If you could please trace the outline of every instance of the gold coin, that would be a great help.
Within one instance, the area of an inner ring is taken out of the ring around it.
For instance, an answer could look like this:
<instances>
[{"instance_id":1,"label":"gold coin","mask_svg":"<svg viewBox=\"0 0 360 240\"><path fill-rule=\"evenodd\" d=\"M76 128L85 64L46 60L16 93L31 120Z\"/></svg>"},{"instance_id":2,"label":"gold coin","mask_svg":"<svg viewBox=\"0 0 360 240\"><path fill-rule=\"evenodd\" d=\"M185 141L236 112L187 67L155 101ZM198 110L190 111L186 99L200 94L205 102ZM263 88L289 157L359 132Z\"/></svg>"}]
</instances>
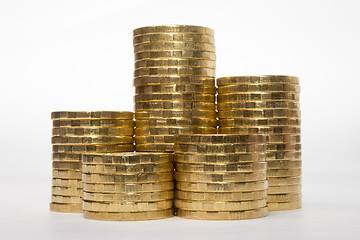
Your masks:
<instances>
[{"instance_id":1,"label":"gold coin","mask_svg":"<svg viewBox=\"0 0 360 240\"><path fill-rule=\"evenodd\" d=\"M85 144L89 145L94 144L132 144L133 142L133 137L131 136L98 136L78 137L69 137L55 136L51 138L52 145L53 144L72 144L70 145L77 144Z\"/></svg>"},{"instance_id":2,"label":"gold coin","mask_svg":"<svg viewBox=\"0 0 360 240\"><path fill-rule=\"evenodd\" d=\"M141 27L134 30L133 31L133 35L134 37L138 35L148 34L155 33L196 33L201 34L214 35L214 31L211 29L206 27L189 25L156 25L158 26L153 26Z\"/></svg>"},{"instance_id":3,"label":"gold coin","mask_svg":"<svg viewBox=\"0 0 360 240\"><path fill-rule=\"evenodd\" d=\"M83 173L82 178L83 182L88 183L152 183L162 181L160 182L171 181L173 178L173 172L168 171L170 172L154 173L143 173L121 174L100 174L96 173L92 174L88 173Z\"/></svg>"},{"instance_id":4,"label":"gold coin","mask_svg":"<svg viewBox=\"0 0 360 240\"><path fill-rule=\"evenodd\" d=\"M140 193L136 192L134 193L98 193L84 192L83 197L83 199L88 201L107 202L119 202L140 201L142 202L147 201L156 201L169 200L174 198L174 191L159 191L157 192L150 192L144 193L140 192Z\"/></svg>"},{"instance_id":5,"label":"gold coin","mask_svg":"<svg viewBox=\"0 0 360 240\"><path fill-rule=\"evenodd\" d=\"M194 163L217 164L236 164L240 162L242 163L245 162L261 162L265 161L265 153L246 153L230 154L226 153L222 154L188 154L178 153L173 156L175 157L174 158L175 162L182 163Z\"/></svg>"},{"instance_id":6,"label":"gold coin","mask_svg":"<svg viewBox=\"0 0 360 240\"><path fill-rule=\"evenodd\" d=\"M299 151L277 151L275 152L267 152L266 155L266 159L267 161L280 160L286 159L297 160L301 160L301 152Z\"/></svg>"},{"instance_id":7,"label":"gold coin","mask_svg":"<svg viewBox=\"0 0 360 240\"><path fill-rule=\"evenodd\" d=\"M234 127L261 126L271 126L269 127L276 126L300 126L301 122L302 121L298 118L235 118L231 119L220 119L219 122L219 126L222 127Z\"/></svg>"},{"instance_id":8,"label":"gold coin","mask_svg":"<svg viewBox=\"0 0 360 240\"><path fill-rule=\"evenodd\" d=\"M163 191L172 191L174 188L174 182L172 181L167 181L167 182L145 183L137 183L115 184L111 184L89 183L84 183L83 186L83 190L89 193L89 192L98 193L108 193L112 194L129 193L149 193Z\"/></svg>"},{"instance_id":9,"label":"gold coin","mask_svg":"<svg viewBox=\"0 0 360 240\"><path fill-rule=\"evenodd\" d=\"M284 193L286 194L271 194L267 196L267 201L270 202L289 202L294 201L301 200L302 197L301 193L296 193L288 194Z\"/></svg>"},{"instance_id":10,"label":"gold coin","mask_svg":"<svg viewBox=\"0 0 360 240\"><path fill-rule=\"evenodd\" d=\"M136 127L139 128L146 128L154 126L169 126L180 127L203 126L207 126L216 127L217 125L217 120L215 119L199 118L174 118L172 119L158 119L138 120L136 122Z\"/></svg>"},{"instance_id":11,"label":"gold coin","mask_svg":"<svg viewBox=\"0 0 360 240\"><path fill-rule=\"evenodd\" d=\"M197 85L185 84L181 85L179 84L175 84L173 85L158 85L140 86L135 88L135 93L138 94L142 94L163 93L198 93L215 94L216 90L215 86L207 86Z\"/></svg>"},{"instance_id":12,"label":"gold coin","mask_svg":"<svg viewBox=\"0 0 360 240\"><path fill-rule=\"evenodd\" d=\"M231 110L219 111L218 115L220 119L227 118L249 118L253 117L260 118L278 118L282 117L291 118L300 118L301 114L299 110L294 110L284 108L286 109L260 109L252 110L254 109L238 110Z\"/></svg>"},{"instance_id":13,"label":"gold coin","mask_svg":"<svg viewBox=\"0 0 360 240\"><path fill-rule=\"evenodd\" d=\"M173 162L173 154L167 153L155 153L133 152L123 152L121 153L115 153L89 154L87 153L83 154L82 163L85 164L141 164L157 164L169 162Z\"/></svg>"},{"instance_id":14,"label":"gold coin","mask_svg":"<svg viewBox=\"0 0 360 240\"><path fill-rule=\"evenodd\" d=\"M73 213L81 213L83 212L82 207L82 203L77 204L73 204L55 203L50 203L50 211L56 212Z\"/></svg>"},{"instance_id":15,"label":"gold coin","mask_svg":"<svg viewBox=\"0 0 360 240\"><path fill-rule=\"evenodd\" d=\"M275 186L269 185L268 190L268 194L273 194L290 193L300 193L301 191L302 185L300 184L296 184L292 185L283 185Z\"/></svg>"},{"instance_id":16,"label":"gold coin","mask_svg":"<svg viewBox=\"0 0 360 240\"><path fill-rule=\"evenodd\" d=\"M237 211L244 210L257 209L262 207L266 207L266 199L247 201L235 201L231 202L227 201L204 201L184 200L176 199L174 202L175 207L179 209L191 210L196 211Z\"/></svg>"},{"instance_id":17,"label":"gold coin","mask_svg":"<svg viewBox=\"0 0 360 240\"><path fill-rule=\"evenodd\" d=\"M132 120L113 119L97 120L84 120L70 119L68 120L53 120L53 126L54 128L61 127L127 127L131 128L134 127L134 121Z\"/></svg>"},{"instance_id":18,"label":"gold coin","mask_svg":"<svg viewBox=\"0 0 360 240\"><path fill-rule=\"evenodd\" d=\"M300 91L300 86L297 84L271 83L273 84L238 84L222 86L219 87L218 92L220 94L234 93L241 92L288 92L299 93Z\"/></svg>"},{"instance_id":19,"label":"gold coin","mask_svg":"<svg viewBox=\"0 0 360 240\"><path fill-rule=\"evenodd\" d=\"M69 196L73 196L82 197L83 195L83 191L81 186L81 188L73 187L66 187L52 186L52 194L55 195Z\"/></svg>"},{"instance_id":20,"label":"gold coin","mask_svg":"<svg viewBox=\"0 0 360 240\"><path fill-rule=\"evenodd\" d=\"M51 119L103 119L133 119L133 112L115 111L59 111L55 112L51 112Z\"/></svg>"},{"instance_id":21,"label":"gold coin","mask_svg":"<svg viewBox=\"0 0 360 240\"><path fill-rule=\"evenodd\" d=\"M72 179L76 179L81 180L82 178L82 171L80 170L69 170L53 169L53 178L61 178Z\"/></svg>"},{"instance_id":22,"label":"gold coin","mask_svg":"<svg viewBox=\"0 0 360 240\"><path fill-rule=\"evenodd\" d=\"M96 220L111 221L137 221L152 220L168 218L174 216L174 213L172 208L169 209L153 211L135 212L100 212L88 211L84 210L83 216L88 219Z\"/></svg>"},{"instance_id":23,"label":"gold coin","mask_svg":"<svg viewBox=\"0 0 360 240\"><path fill-rule=\"evenodd\" d=\"M76 162L80 162L81 164L82 155L78 153L52 153L52 157L53 161Z\"/></svg>"},{"instance_id":24,"label":"gold coin","mask_svg":"<svg viewBox=\"0 0 360 240\"><path fill-rule=\"evenodd\" d=\"M288 134L274 134L272 135L267 135L267 143L300 143L301 141L301 137L298 133L298 135Z\"/></svg>"},{"instance_id":25,"label":"gold coin","mask_svg":"<svg viewBox=\"0 0 360 240\"><path fill-rule=\"evenodd\" d=\"M295 93L279 92L255 92L251 93L239 93L223 94L219 94L217 99L219 103L230 102L238 101L259 100L275 100L277 101L281 100L285 100L298 101L299 99L299 94Z\"/></svg>"},{"instance_id":26,"label":"gold coin","mask_svg":"<svg viewBox=\"0 0 360 240\"><path fill-rule=\"evenodd\" d=\"M182 110L191 109L206 110L210 110L215 111L216 105L215 107L215 103L201 102L140 102L135 104L135 109L138 111L155 109L156 110Z\"/></svg>"},{"instance_id":27,"label":"gold coin","mask_svg":"<svg viewBox=\"0 0 360 240\"><path fill-rule=\"evenodd\" d=\"M81 161L73 162L67 162L53 161L52 164L52 168L54 169L71 170L77 170L81 171L82 167Z\"/></svg>"},{"instance_id":28,"label":"gold coin","mask_svg":"<svg viewBox=\"0 0 360 240\"><path fill-rule=\"evenodd\" d=\"M210 68L215 69L215 61L210 60L192 59L147 59L143 60L140 60L135 62L135 69L141 68L156 67L199 67Z\"/></svg>"},{"instance_id":29,"label":"gold coin","mask_svg":"<svg viewBox=\"0 0 360 240\"><path fill-rule=\"evenodd\" d=\"M302 161L300 160L276 160L272 161L268 161L267 163L268 165L268 169L284 169L301 168L302 166Z\"/></svg>"},{"instance_id":30,"label":"gold coin","mask_svg":"<svg viewBox=\"0 0 360 240\"><path fill-rule=\"evenodd\" d=\"M221 153L264 153L266 148L264 144L218 144L206 145L202 145L196 144L198 145L184 144L175 144L174 149L176 153L214 153L212 154Z\"/></svg>"},{"instance_id":31,"label":"gold coin","mask_svg":"<svg viewBox=\"0 0 360 240\"><path fill-rule=\"evenodd\" d=\"M234 172L251 172L258 171L263 170L261 171L266 171L267 167L267 163L265 162L256 162L252 163L248 163L226 164L200 164L176 163L175 166L176 171L181 172L197 172L214 173L218 173L225 172L223 173Z\"/></svg>"},{"instance_id":32,"label":"gold coin","mask_svg":"<svg viewBox=\"0 0 360 240\"><path fill-rule=\"evenodd\" d=\"M216 116L216 112L212 110L192 110L186 109L188 110L148 110L136 111L136 119L140 119L159 118L187 118L185 117L194 118L210 118L215 119Z\"/></svg>"},{"instance_id":33,"label":"gold coin","mask_svg":"<svg viewBox=\"0 0 360 240\"><path fill-rule=\"evenodd\" d=\"M213 77L208 77L188 76L139 76L141 77L134 78L133 84L135 87L140 86L158 85L179 84L194 84L206 86L215 86L215 81Z\"/></svg>"},{"instance_id":34,"label":"gold coin","mask_svg":"<svg viewBox=\"0 0 360 240\"><path fill-rule=\"evenodd\" d=\"M199 133L206 134L215 134L218 130L214 127L180 127L164 126L160 126L162 127L136 128L135 131L135 135L138 136L159 135L167 135L186 134L201 134Z\"/></svg>"},{"instance_id":35,"label":"gold coin","mask_svg":"<svg viewBox=\"0 0 360 240\"><path fill-rule=\"evenodd\" d=\"M134 145L130 144L112 144L110 145L53 145L52 148L54 153L78 153L83 152L81 153L87 152L85 153L98 152L104 152L102 153L111 152L127 152L134 151Z\"/></svg>"},{"instance_id":36,"label":"gold coin","mask_svg":"<svg viewBox=\"0 0 360 240\"><path fill-rule=\"evenodd\" d=\"M298 177L268 177L268 181L270 186L275 186L292 185L300 185L302 182L302 177L300 176L296 176Z\"/></svg>"},{"instance_id":37,"label":"gold coin","mask_svg":"<svg viewBox=\"0 0 360 240\"><path fill-rule=\"evenodd\" d=\"M265 217L268 215L268 210L267 206L262 208L249 210L239 211L198 211L179 209L177 211L177 216L180 217L189 219L206 220L241 220L258 218Z\"/></svg>"},{"instance_id":38,"label":"gold coin","mask_svg":"<svg viewBox=\"0 0 360 240\"><path fill-rule=\"evenodd\" d=\"M162 210L172 208L172 205L173 201L171 200L156 201L150 202L151 201L139 202L102 202L88 201L84 200L83 203L83 209L87 211L110 212L134 212L151 211Z\"/></svg>"},{"instance_id":39,"label":"gold coin","mask_svg":"<svg viewBox=\"0 0 360 240\"><path fill-rule=\"evenodd\" d=\"M301 128L299 127L285 126L273 126L269 127L265 126L244 126L242 127L220 127L219 129L219 133L222 134L300 134L301 132Z\"/></svg>"},{"instance_id":40,"label":"gold coin","mask_svg":"<svg viewBox=\"0 0 360 240\"><path fill-rule=\"evenodd\" d=\"M245 182L262 181L266 180L266 171L259 171L255 172L248 172L242 173L244 172L228 173L201 173L179 172L175 172L175 178L178 182L179 181L185 182L183 181L192 182Z\"/></svg>"},{"instance_id":41,"label":"gold coin","mask_svg":"<svg viewBox=\"0 0 360 240\"><path fill-rule=\"evenodd\" d=\"M268 177L286 177L301 176L302 171L301 168L292 168L288 169L269 169L267 172Z\"/></svg>"},{"instance_id":42,"label":"gold coin","mask_svg":"<svg viewBox=\"0 0 360 240\"><path fill-rule=\"evenodd\" d=\"M176 189L184 191L199 192L211 192L209 193L217 192L221 192L221 193L225 192L229 193L240 192L246 192L263 191L267 189L268 187L268 183L265 179L261 181L253 182L206 182L202 183L198 182L189 182L177 181L176 184Z\"/></svg>"},{"instance_id":43,"label":"gold coin","mask_svg":"<svg viewBox=\"0 0 360 240\"><path fill-rule=\"evenodd\" d=\"M162 42L156 42L140 43L133 46L134 48L134 53L153 51L166 50L187 50L202 51L215 52L215 45L211 43L188 42L178 41L164 41Z\"/></svg>"},{"instance_id":44,"label":"gold coin","mask_svg":"<svg viewBox=\"0 0 360 240\"><path fill-rule=\"evenodd\" d=\"M230 202L234 201L255 200L262 199L266 199L267 195L267 191L265 190L256 191L248 192L198 192L184 191L178 190L175 192L177 199L191 200L202 201L230 201Z\"/></svg>"},{"instance_id":45,"label":"gold coin","mask_svg":"<svg viewBox=\"0 0 360 240\"><path fill-rule=\"evenodd\" d=\"M210 43L214 44L214 36L195 33L152 33L154 34L149 34L134 36L133 40L133 44L135 45L140 43L151 42L173 41L192 42L201 42Z\"/></svg>"},{"instance_id":46,"label":"gold coin","mask_svg":"<svg viewBox=\"0 0 360 240\"><path fill-rule=\"evenodd\" d=\"M156 67L152 68L147 68L135 69L134 72L134 77L144 76L149 75L183 75L200 76L215 77L215 69L206 68L190 67L160 67L154 68Z\"/></svg>"},{"instance_id":47,"label":"gold coin","mask_svg":"<svg viewBox=\"0 0 360 240\"><path fill-rule=\"evenodd\" d=\"M135 103L142 102L157 102L176 101L197 101L214 103L215 101L215 95L213 94L192 93L167 93L165 94L141 94L135 95L134 100L135 98Z\"/></svg>"},{"instance_id":48,"label":"gold coin","mask_svg":"<svg viewBox=\"0 0 360 240\"><path fill-rule=\"evenodd\" d=\"M266 144L266 152L277 151L300 151L301 149L301 144L286 143L280 144L280 143L278 144Z\"/></svg>"},{"instance_id":49,"label":"gold coin","mask_svg":"<svg viewBox=\"0 0 360 240\"><path fill-rule=\"evenodd\" d=\"M271 75L263 75L261 76L235 76L218 78L217 81L217 85L220 86L224 85L245 84L254 84L259 83L257 84L272 83L282 83L295 84L299 84L299 78L297 77L291 76Z\"/></svg>"},{"instance_id":50,"label":"gold coin","mask_svg":"<svg viewBox=\"0 0 360 240\"><path fill-rule=\"evenodd\" d=\"M56 178L52 178L52 186L55 187L60 187L77 188L82 188L83 184L81 179L66 179Z\"/></svg>"},{"instance_id":51,"label":"gold coin","mask_svg":"<svg viewBox=\"0 0 360 240\"><path fill-rule=\"evenodd\" d=\"M173 171L174 167L172 162L164 162L166 163L161 163L155 164L157 163L147 164L118 164L114 165L94 164L83 164L82 169L83 173L106 173L104 174L111 173L153 173L166 172Z\"/></svg>"},{"instance_id":52,"label":"gold coin","mask_svg":"<svg viewBox=\"0 0 360 240\"><path fill-rule=\"evenodd\" d=\"M269 211L278 211L291 210L300 209L302 206L302 201L300 200L295 200L297 201L285 202L270 202L268 203L268 207Z\"/></svg>"},{"instance_id":53,"label":"gold coin","mask_svg":"<svg viewBox=\"0 0 360 240\"><path fill-rule=\"evenodd\" d=\"M224 110L245 109L277 109L281 108L296 109L300 109L300 105L299 102L289 101L238 101L233 101L235 102L230 102L218 103L217 108L219 110Z\"/></svg>"},{"instance_id":54,"label":"gold coin","mask_svg":"<svg viewBox=\"0 0 360 240\"><path fill-rule=\"evenodd\" d=\"M136 151L141 152L174 152L174 144L168 143L167 145L166 143L162 144L158 143L154 144L150 143L151 144L136 144L135 149Z\"/></svg>"},{"instance_id":55,"label":"gold coin","mask_svg":"<svg viewBox=\"0 0 360 240\"><path fill-rule=\"evenodd\" d=\"M136 144L142 144L159 143L174 143L174 135L157 135L153 136L136 136L135 139Z\"/></svg>"},{"instance_id":56,"label":"gold coin","mask_svg":"<svg viewBox=\"0 0 360 240\"><path fill-rule=\"evenodd\" d=\"M250 138L245 135L231 135L235 137L234 138L226 138L225 136L223 139L219 133L219 138L216 138L216 134L213 135L215 137L211 138L202 138L202 137L211 135L209 134L195 134L191 135L164 135L146 136L136 136L135 138L135 142L140 144L151 143L172 143L176 142L189 143L194 143L198 142L200 144L204 143L208 144L215 143L213 144L220 143L228 143L234 142L232 143L251 141L261 143L261 141L260 137L256 139L256 136L263 136L261 135L254 135L250 137ZM177 141L175 139L176 136L178 137L181 136L181 139ZM240 141L242 137L243 141ZM237 139L236 136L237 136L239 137ZM185 140L188 139L188 141Z\"/></svg>"},{"instance_id":57,"label":"gold coin","mask_svg":"<svg viewBox=\"0 0 360 240\"><path fill-rule=\"evenodd\" d=\"M265 143L266 141L266 136L264 135L242 135L222 134L193 134L189 135L177 135L176 138L176 142L182 144L204 144L202 143L209 144L222 144L243 143L241 144L248 143Z\"/></svg>"},{"instance_id":58,"label":"gold coin","mask_svg":"<svg viewBox=\"0 0 360 240\"><path fill-rule=\"evenodd\" d=\"M203 51L199 50L160 50L158 51L152 51L135 53L135 61L147 59L167 59L171 58L182 59L200 59L216 61L216 56L215 52Z\"/></svg>"},{"instance_id":59,"label":"gold coin","mask_svg":"<svg viewBox=\"0 0 360 240\"><path fill-rule=\"evenodd\" d=\"M110 128L104 127L78 127L80 128L72 127L62 127L60 128L53 128L52 131L52 135L55 136L122 136L126 135L128 136L132 136L134 131L133 127L108 127Z\"/></svg>"},{"instance_id":60,"label":"gold coin","mask_svg":"<svg viewBox=\"0 0 360 240\"><path fill-rule=\"evenodd\" d=\"M83 196L66 196L56 195L52 195L51 198L52 202L55 203L62 203L77 204L81 204L83 200L82 197Z\"/></svg>"}]
</instances>

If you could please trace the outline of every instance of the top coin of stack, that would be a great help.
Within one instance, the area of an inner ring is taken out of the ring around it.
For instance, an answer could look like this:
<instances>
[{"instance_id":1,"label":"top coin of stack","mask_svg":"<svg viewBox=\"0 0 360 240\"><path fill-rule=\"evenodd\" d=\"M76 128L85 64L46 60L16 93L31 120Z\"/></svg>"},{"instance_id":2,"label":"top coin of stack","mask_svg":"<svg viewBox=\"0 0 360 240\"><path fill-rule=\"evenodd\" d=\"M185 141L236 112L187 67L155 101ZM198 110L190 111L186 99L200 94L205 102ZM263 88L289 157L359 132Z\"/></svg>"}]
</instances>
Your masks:
<instances>
[{"instance_id":1,"label":"top coin of stack","mask_svg":"<svg viewBox=\"0 0 360 240\"><path fill-rule=\"evenodd\" d=\"M135 29L133 33L133 38L135 58L134 84L135 88L135 110L136 126L135 135L136 151L174 151L174 134L209 133L216 133L217 123L215 113L215 50L213 30L205 27L178 25L171 25L167 26L154 26Z\"/></svg>"},{"instance_id":2,"label":"top coin of stack","mask_svg":"<svg viewBox=\"0 0 360 240\"><path fill-rule=\"evenodd\" d=\"M132 112L98 111L87 112L83 111L78 112L53 112L51 116L53 123L52 137L53 157L52 201L49 208L53 211L64 212L82 212L82 177L81 158L83 153L134 151L133 140L133 132L134 124Z\"/></svg>"},{"instance_id":3,"label":"top coin of stack","mask_svg":"<svg viewBox=\"0 0 360 240\"><path fill-rule=\"evenodd\" d=\"M300 90L298 77L289 76L243 76L239 77L226 77L217 79L218 92L219 133L247 134L254 133L267 134L267 156L268 168L267 175L269 183L268 196L268 204L269 210L287 210L296 209L301 207L301 154L300 131L300 119L299 94Z\"/></svg>"},{"instance_id":4,"label":"top coin of stack","mask_svg":"<svg viewBox=\"0 0 360 240\"><path fill-rule=\"evenodd\" d=\"M265 152L265 143L266 139L265 135L243 135L221 134L195 134L191 135L177 135L175 142L176 195L175 206L178 212L178 216L186 218L210 220L235 220L264 217L268 212L266 205L267 190Z\"/></svg>"}]
</instances>

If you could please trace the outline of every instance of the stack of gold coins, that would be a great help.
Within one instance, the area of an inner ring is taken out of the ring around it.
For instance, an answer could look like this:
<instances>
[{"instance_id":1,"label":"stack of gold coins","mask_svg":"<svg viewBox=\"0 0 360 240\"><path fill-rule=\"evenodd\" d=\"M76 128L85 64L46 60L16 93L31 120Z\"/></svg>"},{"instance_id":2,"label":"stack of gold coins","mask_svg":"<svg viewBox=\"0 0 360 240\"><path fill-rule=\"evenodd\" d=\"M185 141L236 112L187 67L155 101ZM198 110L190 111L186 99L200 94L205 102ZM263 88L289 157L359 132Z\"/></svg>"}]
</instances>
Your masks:
<instances>
[{"instance_id":1,"label":"stack of gold coins","mask_svg":"<svg viewBox=\"0 0 360 240\"><path fill-rule=\"evenodd\" d=\"M289 210L301 208L302 204L301 197L301 148L300 137L299 78L290 76L245 76L241 77L230 77L220 78L217 80L218 90L218 99L219 133L245 134L258 133L267 135L267 147L268 177L269 185L267 202L269 210Z\"/></svg>"},{"instance_id":2,"label":"stack of gold coins","mask_svg":"<svg viewBox=\"0 0 360 240\"><path fill-rule=\"evenodd\" d=\"M113 153L83 154L82 165L83 173L82 177L84 186L83 205L84 217L96 220L128 221L133 220L146 220L166 218L173 216L173 208L172 208L174 193L173 170L173 153L141 153L127 152L125 153Z\"/></svg>"},{"instance_id":3,"label":"stack of gold coins","mask_svg":"<svg viewBox=\"0 0 360 240\"><path fill-rule=\"evenodd\" d=\"M136 120L135 139L136 151L149 151L172 152L174 148L174 134L206 133L216 133L217 129L215 106L215 50L213 30L205 27L178 25L170 25L168 26L155 26L138 28L133 31L133 38L135 57L134 83L135 89L135 116Z\"/></svg>"},{"instance_id":4,"label":"stack of gold coins","mask_svg":"<svg viewBox=\"0 0 360 240\"><path fill-rule=\"evenodd\" d=\"M242 135L220 134L196 134L192 135L177 135L175 141L175 164L176 194L175 205L179 217L194 219L213 220L236 220L265 217L269 213L266 205L267 189L265 151L265 143L266 139L265 135Z\"/></svg>"},{"instance_id":5,"label":"stack of gold coins","mask_svg":"<svg viewBox=\"0 0 360 240\"><path fill-rule=\"evenodd\" d=\"M50 204L50 210L60 212L82 212L82 185L81 176L82 172L81 163L81 157L82 153L97 152L111 152L134 151L133 138L134 123L133 118L133 112L97 111L90 112L82 111L77 112L53 112L51 116L53 120L52 140L53 148L52 164L53 168L52 191L52 201Z\"/></svg>"}]
</instances>

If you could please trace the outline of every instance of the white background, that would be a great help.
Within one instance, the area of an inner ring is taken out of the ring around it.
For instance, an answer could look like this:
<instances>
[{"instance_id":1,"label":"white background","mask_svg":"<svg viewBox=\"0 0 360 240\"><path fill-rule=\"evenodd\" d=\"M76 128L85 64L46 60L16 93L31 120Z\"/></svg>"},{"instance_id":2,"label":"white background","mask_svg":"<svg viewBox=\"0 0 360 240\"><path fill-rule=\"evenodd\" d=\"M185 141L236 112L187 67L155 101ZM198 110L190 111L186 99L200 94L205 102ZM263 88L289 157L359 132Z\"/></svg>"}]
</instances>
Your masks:
<instances>
[{"instance_id":1,"label":"white background","mask_svg":"<svg viewBox=\"0 0 360 240\"><path fill-rule=\"evenodd\" d=\"M359 127L360 1L256 1L209 1L196 0L168 1L95 1L91 0L77 1L31 1L1 0L0 5L0 102L1 106L0 229L1 239L31 238L42 239L224 239L340 239L358 239L360 232L360 186ZM243 221L220 222L187 220L178 218L157 221L137 222L105 222L83 219L81 214L62 214L49 212L51 176L51 127L50 112L62 110L133 110L133 90L132 83L133 65L132 30L138 27L159 24L186 24L207 26L214 29L217 52L217 76L261 74L283 74L300 76L301 82L302 137L303 149L303 191L304 207L300 210L284 212L271 212L267 218Z\"/></svg>"}]
</instances>

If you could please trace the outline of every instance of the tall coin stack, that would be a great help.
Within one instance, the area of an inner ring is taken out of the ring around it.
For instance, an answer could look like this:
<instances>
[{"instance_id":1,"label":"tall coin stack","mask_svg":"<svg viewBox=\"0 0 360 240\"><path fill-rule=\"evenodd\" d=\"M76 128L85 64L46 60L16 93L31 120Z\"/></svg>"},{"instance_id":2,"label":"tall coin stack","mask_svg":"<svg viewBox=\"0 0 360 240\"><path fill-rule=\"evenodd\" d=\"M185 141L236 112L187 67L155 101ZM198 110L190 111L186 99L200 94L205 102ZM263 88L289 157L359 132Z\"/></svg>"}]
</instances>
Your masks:
<instances>
[{"instance_id":1,"label":"tall coin stack","mask_svg":"<svg viewBox=\"0 0 360 240\"><path fill-rule=\"evenodd\" d=\"M267 175L269 183L268 196L267 200L269 210L289 210L301 208L302 204L301 197L301 165L300 120L299 95L300 90L298 77L289 76L244 76L240 77L226 77L217 79L218 91L218 101L219 133L244 134L267 134L267 154L266 159L268 163L268 168Z\"/></svg>"},{"instance_id":2,"label":"tall coin stack","mask_svg":"<svg viewBox=\"0 0 360 240\"><path fill-rule=\"evenodd\" d=\"M111 152L134 151L133 138L134 123L132 112L94 111L92 112L80 111L78 112L53 112L51 116L53 120L52 139L51 138L53 151L52 158L53 175L52 182L52 201L50 204L50 210L58 212L82 212L82 200L83 196L82 185L82 177L81 158L83 153L96 152Z\"/></svg>"},{"instance_id":3,"label":"tall coin stack","mask_svg":"<svg viewBox=\"0 0 360 240\"><path fill-rule=\"evenodd\" d=\"M267 189L268 184L266 178L265 143L266 139L265 135L242 135L220 134L196 134L194 135L177 135L175 142L175 162L176 196L175 205L179 217L194 219L213 220L237 220L264 217L269 213L266 205Z\"/></svg>"},{"instance_id":4,"label":"tall coin stack","mask_svg":"<svg viewBox=\"0 0 360 240\"><path fill-rule=\"evenodd\" d=\"M84 154L82 160L84 191L84 201L83 205L85 218L97 220L107 220L120 221L161 219L174 216L172 207L174 194L173 171L173 154L157 153L140 153L128 152L126 153Z\"/></svg>"},{"instance_id":5,"label":"tall coin stack","mask_svg":"<svg viewBox=\"0 0 360 240\"><path fill-rule=\"evenodd\" d=\"M135 137L136 151L149 151L172 152L174 148L174 135L179 134L206 133L216 133L217 127L215 108L215 50L213 30L204 27L180 25L170 25L168 26L155 26L138 28L133 31L133 38L135 58L134 84L135 88L135 114L136 122Z\"/></svg>"}]
</instances>

